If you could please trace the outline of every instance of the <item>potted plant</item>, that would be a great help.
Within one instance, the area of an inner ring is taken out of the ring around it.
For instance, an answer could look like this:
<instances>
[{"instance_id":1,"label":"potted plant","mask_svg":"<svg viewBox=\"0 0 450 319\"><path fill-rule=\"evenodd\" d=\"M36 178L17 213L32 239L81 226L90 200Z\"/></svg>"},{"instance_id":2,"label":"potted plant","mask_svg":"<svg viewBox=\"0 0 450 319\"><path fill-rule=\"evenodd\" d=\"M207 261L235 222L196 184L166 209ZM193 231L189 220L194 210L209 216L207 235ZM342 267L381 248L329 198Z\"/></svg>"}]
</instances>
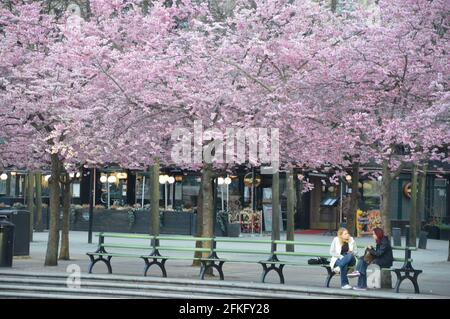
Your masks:
<instances>
[{"instance_id":1,"label":"potted plant","mask_svg":"<svg viewBox=\"0 0 450 319\"><path fill-rule=\"evenodd\" d=\"M424 229L428 234L427 238L430 239L440 239L440 230L439 226L441 223L439 219L439 217L432 216L429 221L425 224Z\"/></svg>"},{"instance_id":2,"label":"potted plant","mask_svg":"<svg viewBox=\"0 0 450 319\"><path fill-rule=\"evenodd\" d=\"M439 227L440 236L439 236L441 240L449 240L450 238L450 224L441 224L437 227Z\"/></svg>"},{"instance_id":3,"label":"potted plant","mask_svg":"<svg viewBox=\"0 0 450 319\"><path fill-rule=\"evenodd\" d=\"M239 237L241 232L240 217L240 215L239 210L231 210L228 214L227 234L228 237Z\"/></svg>"}]
</instances>

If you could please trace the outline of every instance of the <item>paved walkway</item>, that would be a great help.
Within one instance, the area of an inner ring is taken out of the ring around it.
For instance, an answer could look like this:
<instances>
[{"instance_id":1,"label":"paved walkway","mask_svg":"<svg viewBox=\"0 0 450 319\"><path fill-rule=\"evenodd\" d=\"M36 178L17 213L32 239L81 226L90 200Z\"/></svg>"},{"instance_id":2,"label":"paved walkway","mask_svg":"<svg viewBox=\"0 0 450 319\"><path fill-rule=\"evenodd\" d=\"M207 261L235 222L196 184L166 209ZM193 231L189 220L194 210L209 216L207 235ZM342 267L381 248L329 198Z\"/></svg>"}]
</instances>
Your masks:
<instances>
[{"instance_id":1,"label":"paved walkway","mask_svg":"<svg viewBox=\"0 0 450 319\"><path fill-rule=\"evenodd\" d=\"M48 232L34 233L34 240L31 244L30 251L30 257L14 257L13 269L24 271L47 272L65 272L69 264L78 264L83 272L87 272L89 258L84 254L89 251L95 251L98 239L95 232L92 245L87 243L87 232L71 231L70 236L70 247L71 261L60 261L58 266L52 267L44 267L44 262ZM448 248L448 241L428 240L427 250L419 250L412 253L414 267L425 272L419 276L419 282L422 293L450 296L450 262L447 262ZM316 287L324 287L325 275L326 273L322 267L307 266L305 258L305 266L285 266L285 274L286 284ZM224 265L225 280L249 282L259 282L261 267L256 264L231 264ZM199 268L191 266L189 261L168 261L166 265L168 277L198 279ZM144 264L142 260L130 258L118 258L112 260L113 272L117 274L138 275L142 274ZM326 243L330 243L333 238L329 236L297 234L294 239L302 241ZM356 238L360 253L362 253L365 246L373 243L370 237ZM413 286L408 280L402 284L400 291L407 293L413 292ZM302 251L317 251L327 253L328 247L303 247ZM107 273L106 267L102 264L97 264L94 269L94 273ZM277 274L271 273L267 278L269 282L278 283ZM339 287L339 280L337 275L332 281L330 287ZM259 239L270 239L270 236L246 236L246 238ZM269 249L263 244L253 245L252 249ZM160 276L158 269L154 268L148 275ZM173 241L170 245L189 245L189 243ZM395 256L402 257L402 251L394 251ZM233 243L227 243L225 247L230 248L237 245ZM120 239L111 239L107 242L120 242ZM356 279L351 279L351 284L356 284ZM131 240L137 243L142 243L142 240ZM253 244L240 244L249 247ZM181 255L190 256L190 253ZM282 239L286 237L282 233ZM254 256L256 260L259 256Z\"/></svg>"}]
</instances>

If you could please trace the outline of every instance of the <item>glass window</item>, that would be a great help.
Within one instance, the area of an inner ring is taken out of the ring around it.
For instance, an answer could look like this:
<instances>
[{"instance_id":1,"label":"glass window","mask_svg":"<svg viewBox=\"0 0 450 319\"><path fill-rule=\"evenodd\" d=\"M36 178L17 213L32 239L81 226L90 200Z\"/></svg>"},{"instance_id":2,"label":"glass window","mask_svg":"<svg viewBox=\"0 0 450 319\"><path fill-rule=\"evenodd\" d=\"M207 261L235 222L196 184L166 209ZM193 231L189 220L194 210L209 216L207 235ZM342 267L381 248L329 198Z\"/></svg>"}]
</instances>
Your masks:
<instances>
[{"instance_id":1,"label":"glass window","mask_svg":"<svg viewBox=\"0 0 450 319\"><path fill-rule=\"evenodd\" d=\"M7 184L7 180L0 180L0 194L3 195L8 195L6 194Z\"/></svg>"},{"instance_id":2,"label":"glass window","mask_svg":"<svg viewBox=\"0 0 450 319\"><path fill-rule=\"evenodd\" d=\"M377 181L367 180L368 181L364 181L362 185L363 189L363 194L364 208L367 212L369 210L380 209L381 183Z\"/></svg>"},{"instance_id":3,"label":"glass window","mask_svg":"<svg viewBox=\"0 0 450 319\"><path fill-rule=\"evenodd\" d=\"M184 208L188 208L197 207L198 203L198 197L200 189L200 177L198 176L183 176L183 179L181 183L182 187L181 193L182 201ZM177 183L177 187L181 184Z\"/></svg>"},{"instance_id":4,"label":"glass window","mask_svg":"<svg viewBox=\"0 0 450 319\"><path fill-rule=\"evenodd\" d=\"M443 220L447 219L447 179L439 179L434 179L434 184L432 190L431 196L431 200L430 215L439 218Z\"/></svg>"}]
</instances>

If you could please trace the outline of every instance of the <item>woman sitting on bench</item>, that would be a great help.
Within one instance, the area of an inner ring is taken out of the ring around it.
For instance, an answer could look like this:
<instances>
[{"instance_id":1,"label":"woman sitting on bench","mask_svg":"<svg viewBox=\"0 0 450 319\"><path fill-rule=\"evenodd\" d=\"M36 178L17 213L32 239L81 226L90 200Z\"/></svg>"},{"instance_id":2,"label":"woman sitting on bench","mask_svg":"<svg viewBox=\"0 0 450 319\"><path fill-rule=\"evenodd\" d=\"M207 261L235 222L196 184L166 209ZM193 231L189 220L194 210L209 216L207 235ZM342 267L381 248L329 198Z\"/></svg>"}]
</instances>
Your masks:
<instances>
[{"instance_id":1,"label":"woman sitting on bench","mask_svg":"<svg viewBox=\"0 0 450 319\"><path fill-rule=\"evenodd\" d=\"M372 262L377 265L381 268L390 268L393 263L393 254L392 249L389 238L384 235L384 231L380 228L374 228L373 231L373 235L372 235L376 242L376 246L375 250L372 246L367 246L367 248L370 253L374 258ZM359 276L357 286L353 288L356 290L367 290L367 276L366 271L369 264L364 259L362 256L359 260L355 271L348 275L350 278Z\"/></svg>"},{"instance_id":2,"label":"woman sitting on bench","mask_svg":"<svg viewBox=\"0 0 450 319\"><path fill-rule=\"evenodd\" d=\"M330 248L330 253L332 257L330 262L330 266L333 271L341 274L341 289L353 289L349 284L347 276L348 267L355 265L356 261L355 255L357 254L357 248L355 240L349 235L348 231L344 228L340 228L337 233L337 236L334 238Z\"/></svg>"}]
</instances>

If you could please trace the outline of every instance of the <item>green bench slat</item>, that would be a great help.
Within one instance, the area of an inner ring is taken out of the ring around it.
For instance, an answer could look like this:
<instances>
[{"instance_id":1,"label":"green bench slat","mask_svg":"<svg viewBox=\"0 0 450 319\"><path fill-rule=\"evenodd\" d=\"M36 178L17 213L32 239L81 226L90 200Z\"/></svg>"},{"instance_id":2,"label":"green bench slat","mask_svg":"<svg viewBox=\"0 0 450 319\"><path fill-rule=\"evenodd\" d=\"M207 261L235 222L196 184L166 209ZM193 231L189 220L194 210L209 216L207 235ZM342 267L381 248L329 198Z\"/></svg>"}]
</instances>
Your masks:
<instances>
[{"instance_id":1,"label":"green bench slat","mask_svg":"<svg viewBox=\"0 0 450 319\"><path fill-rule=\"evenodd\" d=\"M209 252L212 251L208 248L185 247L167 246L156 246L156 249L160 250L164 250L181 251L192 251L205 252Z\"/></svg>"},{"instance_id":2,"label":"green bench slat","mask_svg":"<svg viewBox=\"0 0 450 319\"><path fill-rule=\"evenodd\" d=\"M161 240L172 240L191 241L210 241L213 239L211 238L196 237L180 236L157 236L154 238Z\"/></svg>"},{"instance_id":3,"label":"green bench slat","mask_svg":"<svg viewBox=\"0 0 450 319\"><path fill-rule=\"evenodd\" d=\"M271 240L260 240L244 239L226 238L217 238L214 240L218 243L228 243L226 242L233 243L252 243L267 244L271 244Z\"/></svg>"},{"instance_id":4,"label":"green bench slat","mask_svg":"<svg viewBox=\"0 0 450 319\"><path fill-rule=\"evenodd\" d=\"M153 258L160 259L165 259L186 260L201 260L203 259L199 257L185 256L156 256L143 255L139 256L142 258L155 259Z\"/></svg>"},{"instance_id":5,"label":"green bench slat","mask_svg":"<svg viewBox=\"0 0 450 319\"><path fill-rule=\"evenodd\" d=\"M325 253L316 253L304 252L306 253L298 252L292 252L278 251L273 252L277 255L291 256L308 257L321 257L330 258L330 255Z\"/></svg>"},{"instance_id":6,"label":"green bench slat","mask_svg":"<svg viewBox=\"0 0 450 319\"><path fill-rule=\"evenodd\" d=\"M120 238L139 239L148 239L150 240L154 237L149 235L143 234L135 234L117 233L100 233L95 236L99 237L103 237L108 238L108 237L115 238Z\"/></svg>"},{"instance_id":7,"label":"green bench slat","mask_svg":"<svg viewBox=\"0 0 450 319\"><path fill-rule=\"evenodd\" d=\"M271 254L270 251L252 250L245 250L231 249L219 248L217 249L213 249L214 252L221 253L227 253L246 254L258 254L269 255Z\"/></svg>"},{"instance_id":8,"label":"green bench slat","mask_svg":"<svg viewBox=\"0 0 450 319\"><path fill-rule=\"evenodd\" d=\"M119 248L128 249L126 248L133 249L146 249L151 250L152 248L152 246L148 245L130 244L116 244L112 243L110 244L101 244L102 247L109 248Z\"/></svg>"},{"instance_id":9,"label":"green bench slat","mask_svg":"<svg viewBox=\"0 0 450 319\"><path fill-rule=\"evenodd\" d=\"M201 258L201 260L208 261L215 261L219 262L221 261L231 263L259 263L254 260L250 260L232 259L227 259L221 258L217 259L211 258Z\"/></svg>"},{"instance_id":10,"label":"green bench slat","mask_svg":"<svg viewBox=\"0 0 450 319\"><path fill-rule=\"evenodd\" d=\"M140 257L140 254L136 254L122 253L99 253L94 252L90 253L86 253L89 255L105 256L118 257Z\"/></svg>"}]
</instances>

